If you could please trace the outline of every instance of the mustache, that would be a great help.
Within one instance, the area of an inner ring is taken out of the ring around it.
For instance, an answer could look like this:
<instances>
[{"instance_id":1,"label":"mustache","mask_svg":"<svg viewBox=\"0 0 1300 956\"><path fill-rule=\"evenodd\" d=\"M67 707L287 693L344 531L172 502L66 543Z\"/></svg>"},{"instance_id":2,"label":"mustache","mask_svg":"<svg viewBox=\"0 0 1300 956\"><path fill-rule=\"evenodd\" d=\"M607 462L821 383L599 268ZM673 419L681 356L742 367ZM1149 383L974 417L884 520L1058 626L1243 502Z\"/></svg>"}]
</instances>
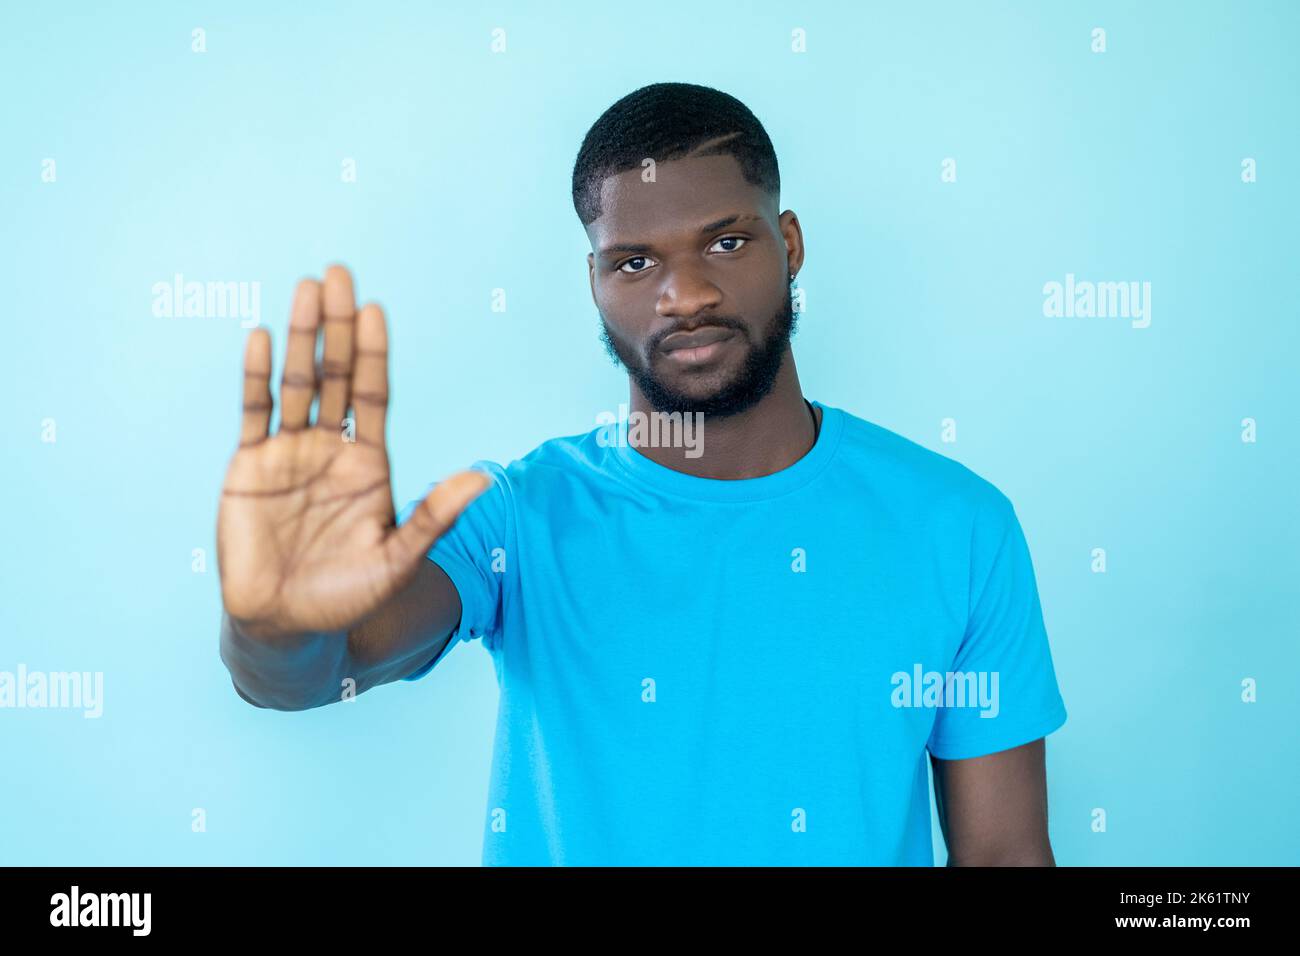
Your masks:
<instances>
[{"instance_id":1,"label":"mustache","mask_svg":"<svg viewBox=\"0 0 1300 956\"><path fill-rule=\"evenodd\" d=\"M646 344L646 350L652 353L658 351L663 340L669 336L678 332L691 332L706 328L714 327L731 329L747 337L748 333L748 327L743 321L732 317L716 317L694 325L686 324L680 324L669 328L654 336Z\"/></svg>"}]
</instances>

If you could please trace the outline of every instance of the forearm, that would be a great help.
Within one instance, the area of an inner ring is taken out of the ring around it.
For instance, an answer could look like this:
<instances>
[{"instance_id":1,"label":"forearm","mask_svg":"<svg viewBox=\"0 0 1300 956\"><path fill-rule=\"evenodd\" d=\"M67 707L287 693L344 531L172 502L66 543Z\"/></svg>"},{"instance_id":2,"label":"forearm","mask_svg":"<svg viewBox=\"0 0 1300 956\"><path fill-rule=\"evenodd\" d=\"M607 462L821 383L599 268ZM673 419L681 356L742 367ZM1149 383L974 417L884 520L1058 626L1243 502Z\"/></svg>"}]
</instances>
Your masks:
<instances>
[{"instance_id":1,"label":"forearm","mask_svg":"<svg viewBox=\"0 0 1300 956\"><path fill-rule=\"evenodd\" d=\"M223 612L220 652L240 696L256 706L282 710L303 710L341 700L345 680L352 679L352 694L407 676L442 650L460 620L461 604L453 583L437 565L425 559L411 580L376 610L341 632L264 636L249 632Z\"/></svg>"},{"instance_id":2,"label":"forearm","mask_svg":"<svg viewBox=\"0 0 1300 956\"><path fill-rule=\"evenodd\" d=\"M355 672L351 676L357 680L357 692L405 677L441 651L460 621L461 604L454 586L441 568L431 561L423 560L410 581L382 605L351 628L348 640L349 663Z\"/></svg>"},{"instance_id":3,"label":"forearm","mask_svg":"<svg viewBox=\"0 0 1300 956\"><path fill-rule=\"evenodd\" d=\"M347 632L309 633L292 635L256 636L243 628L223 609L220 638L220 656L231 675L236 690L248 703L271 709L295 711L309 709L340 699L342 678L350 669Z\"/></svg>"}]
</instances>

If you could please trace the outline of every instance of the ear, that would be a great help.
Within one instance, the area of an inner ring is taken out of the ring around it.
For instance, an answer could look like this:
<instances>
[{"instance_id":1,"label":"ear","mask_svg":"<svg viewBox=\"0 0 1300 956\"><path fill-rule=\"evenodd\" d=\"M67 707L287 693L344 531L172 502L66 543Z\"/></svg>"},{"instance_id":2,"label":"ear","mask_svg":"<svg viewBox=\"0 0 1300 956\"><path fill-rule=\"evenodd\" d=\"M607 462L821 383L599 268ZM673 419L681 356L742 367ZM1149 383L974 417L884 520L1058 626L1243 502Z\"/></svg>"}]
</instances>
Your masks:
<instances>
[{"instance_id":1,"label":"ear","mask_svg":"<svg viewBox=\"0 0 1300 956\"><path fill-rule=\"evenodd\" d=\"M805 253L801 226L796 214L791 210L787 210L779 217L780 231L785 242L787 250L787 260L788 272L798 273L802 269Z\"/></svg>"}]
</instances>

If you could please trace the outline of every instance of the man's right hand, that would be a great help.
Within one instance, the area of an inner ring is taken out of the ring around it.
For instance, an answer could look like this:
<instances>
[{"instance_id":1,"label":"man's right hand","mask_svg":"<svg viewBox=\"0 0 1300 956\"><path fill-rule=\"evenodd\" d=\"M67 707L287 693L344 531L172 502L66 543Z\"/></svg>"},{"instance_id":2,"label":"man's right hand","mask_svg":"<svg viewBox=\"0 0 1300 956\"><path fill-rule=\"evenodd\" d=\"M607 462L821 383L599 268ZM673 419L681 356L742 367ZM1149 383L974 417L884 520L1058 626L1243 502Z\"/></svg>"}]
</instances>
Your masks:
<instances>
[{"instance_id":1,"label":"man's right hand","mask_svg":"<svg viewBox=\"0 0 1300 956\"><path fill-rule=\"evenodd\" d=\"M387 337L383 312L373 303L356 312L351 276L342 266L331 266L322 283L305 279L297 288L288 332L289 338L280 391L281 415L277 434L269 436L271 340L264 328L250 332L244 355L243 413L240 444L229 464L218 512L217 547L224 607L245 634L258 637L346 630L410 582L426 552L492 479L477 470L461 471L437 485L402 526L396 528L385 434L387 402ZM317 368L315 342L324 319L324 358ZM355 410L354 442L342 427L349 407ZM320 395L316 421L309 422L314 397Z\"/></svg>"}]
</instances>

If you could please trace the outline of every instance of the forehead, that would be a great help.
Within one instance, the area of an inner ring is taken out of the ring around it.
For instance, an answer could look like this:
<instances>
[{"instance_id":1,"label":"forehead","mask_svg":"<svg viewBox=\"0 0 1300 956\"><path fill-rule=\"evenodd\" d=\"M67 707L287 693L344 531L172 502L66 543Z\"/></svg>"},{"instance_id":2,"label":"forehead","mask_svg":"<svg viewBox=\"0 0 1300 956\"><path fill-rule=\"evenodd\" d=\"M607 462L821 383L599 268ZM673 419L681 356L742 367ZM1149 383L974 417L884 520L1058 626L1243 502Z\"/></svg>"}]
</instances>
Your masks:
<instances>
[{"instance_id":1,"label":"forehead","mask_svg":"<svg viewBox=\"0 0 1300 956\"><path fill-rule=\"evenodd\" d=\"M656 163L653 182L643 181L644 170L639 168L606 177L601 186L601 216L586 228L595 249L623 240L636 239L642 241L679 236L694 236L703 225L734 214L766 216L772 199L761 188L746 181L738 161L729 153Z\"/></svg>"}]
</instances>

